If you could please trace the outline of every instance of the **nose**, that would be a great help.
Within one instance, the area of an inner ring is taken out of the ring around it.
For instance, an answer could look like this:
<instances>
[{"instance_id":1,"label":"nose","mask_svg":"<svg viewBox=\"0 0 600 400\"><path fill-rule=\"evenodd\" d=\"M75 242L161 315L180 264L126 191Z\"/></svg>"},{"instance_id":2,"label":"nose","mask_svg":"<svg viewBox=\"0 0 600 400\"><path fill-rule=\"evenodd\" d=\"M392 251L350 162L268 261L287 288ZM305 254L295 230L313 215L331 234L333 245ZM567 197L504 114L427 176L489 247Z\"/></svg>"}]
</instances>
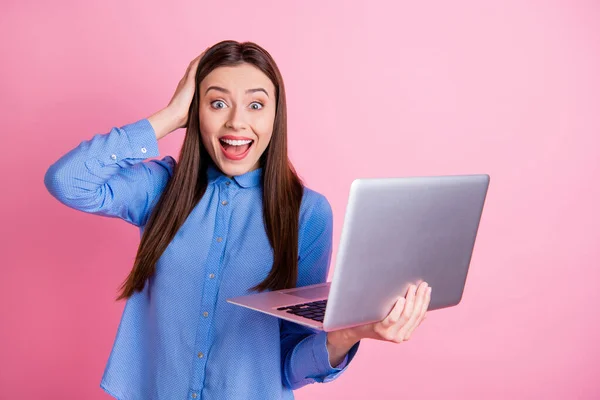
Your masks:
<instances>
[{"instance_id":1,"label":"nose","mask_svg":"<svg viewBox=\"0 0 600 400\"><path fill-rule=\"evenodd\" d=\"M246 128L246 123L244 119L243 110L239 109L241 108L236 106L231 108L231 111L228 119L226 122L226 127L235 130L241 130Z\"/></svg>"}]
</instances>

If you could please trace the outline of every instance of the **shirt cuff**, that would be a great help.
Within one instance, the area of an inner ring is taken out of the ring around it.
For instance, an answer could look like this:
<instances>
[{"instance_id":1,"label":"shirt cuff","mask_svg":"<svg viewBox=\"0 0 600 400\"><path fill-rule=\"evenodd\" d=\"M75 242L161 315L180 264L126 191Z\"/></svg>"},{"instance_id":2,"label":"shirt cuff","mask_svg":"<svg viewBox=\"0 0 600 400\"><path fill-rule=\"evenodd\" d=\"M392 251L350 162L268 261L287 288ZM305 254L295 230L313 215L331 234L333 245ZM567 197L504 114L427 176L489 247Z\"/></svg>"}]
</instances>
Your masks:
<instances>
[{"instance_id":1,"label":"shirt cuff","mask_svg":"<svg viewBox=\"0 0 600 400\"><path fill-rule=\"evenodd\" d=\"M144 159L152 157L156 157L160 155L156 134L148 119L143 119L136 122L122 126L121 128L125 133L130 145L131 154L129 158L139 158Z\"/></svg>"},{"instance_id":2,"label":"shirt cuff","mask_svg":"<svg viewBox=\"0 0 600 400\"><path fill-rule=\"evenodd\" d=\"M312 348L312 353L316 367L317 375L312 377L314 379L321 382L328 382L335 379L345 370L357 351L359 346L360 341L352 347L338 366L334 367L330 364L329 357L329 353L327 349L327 332L321 331L308 338L308 339Z\"/></svg>"}]
</instances>

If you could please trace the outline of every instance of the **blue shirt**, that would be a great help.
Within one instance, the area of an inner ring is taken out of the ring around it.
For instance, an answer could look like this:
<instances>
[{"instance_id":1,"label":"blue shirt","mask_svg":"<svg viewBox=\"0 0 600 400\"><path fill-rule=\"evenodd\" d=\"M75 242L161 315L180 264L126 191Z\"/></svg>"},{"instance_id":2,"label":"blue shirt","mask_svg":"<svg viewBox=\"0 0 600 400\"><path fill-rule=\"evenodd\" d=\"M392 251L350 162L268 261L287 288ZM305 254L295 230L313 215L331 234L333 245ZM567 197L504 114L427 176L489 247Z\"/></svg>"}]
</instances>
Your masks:
<instances>
[{"instance_id":1,"label":"blue shirt","mask_svg":"<svg viewBox=\"0 0 600 400\"><path fill-rule=\"evenodd\" d=\"M261 168L230 179L213 166L208 172L208 187L203 197L187 218L157 263L156 270L141 292L137 292L127 300L100 386L113 397L123 400L140 400L293 399L293 390L310 383L332 381L345 370L358 349L358 342L339 366L331 367L326 344L326 334L258 312L227 303L225 299L251 293L249 289L263 280L272 268L273 254L263 223ZM143 230L151 211L172 175L176 161L170 156L151 160L145 159L159 156L158 143L152 126L146 118L81 142L48 168L44 180L47 190L65 205L84 212L123 219ZM299 217L298 286L326 282L332 247L332 210L325 196L305 187Z\"/></svg>"}]
</instances>

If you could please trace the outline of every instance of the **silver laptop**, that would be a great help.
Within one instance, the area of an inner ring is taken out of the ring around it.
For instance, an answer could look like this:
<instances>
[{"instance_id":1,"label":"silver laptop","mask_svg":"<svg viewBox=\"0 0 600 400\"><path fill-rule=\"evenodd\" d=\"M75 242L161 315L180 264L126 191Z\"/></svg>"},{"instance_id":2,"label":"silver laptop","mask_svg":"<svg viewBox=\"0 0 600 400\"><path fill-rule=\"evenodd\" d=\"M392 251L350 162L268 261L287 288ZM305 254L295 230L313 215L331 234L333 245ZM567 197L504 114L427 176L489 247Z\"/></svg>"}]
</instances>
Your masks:
<instances>
[{"instance_id":1,"label":"silver laptop","mask_svg":"<svg viewBox=\"0 0 600 400\"><path fill-rule=\"evenodd\" d=\"M410 285L426 281L432 288L432 295L428 311L457 305L461 301L490 178L488 174L469 175L357 179L351 185L335 266L331 282L290 289L265 292L227 299L231 303L265 313L319 330L330 331L378 321L386 317L399 296L405 296Z\"/></svg>"}]
</instances>

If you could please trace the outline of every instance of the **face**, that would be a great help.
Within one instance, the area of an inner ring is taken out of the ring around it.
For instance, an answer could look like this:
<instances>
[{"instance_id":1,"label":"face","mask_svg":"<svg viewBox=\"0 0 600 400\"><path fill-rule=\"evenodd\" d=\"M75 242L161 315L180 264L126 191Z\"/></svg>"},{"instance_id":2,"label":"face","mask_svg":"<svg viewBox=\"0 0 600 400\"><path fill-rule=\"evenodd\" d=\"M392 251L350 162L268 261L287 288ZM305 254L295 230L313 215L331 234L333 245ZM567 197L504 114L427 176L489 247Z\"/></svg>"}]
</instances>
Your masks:
<instances>
[{"instance_id":1,"label":"face","mask_svg":"<svg viewBox=\"0 0 600 400\"><path fill-rule=\"evenodd\" d=\"M272 135L276 109L275 86L265 74L253 65L245 63L234 67L219 67L210 72L200 83L200 100L199 111L201 138L204 146L217 167L226 175L230 177L244 174L259 167L259 160L270 141Z\"/></svg>"}]
</instances>

